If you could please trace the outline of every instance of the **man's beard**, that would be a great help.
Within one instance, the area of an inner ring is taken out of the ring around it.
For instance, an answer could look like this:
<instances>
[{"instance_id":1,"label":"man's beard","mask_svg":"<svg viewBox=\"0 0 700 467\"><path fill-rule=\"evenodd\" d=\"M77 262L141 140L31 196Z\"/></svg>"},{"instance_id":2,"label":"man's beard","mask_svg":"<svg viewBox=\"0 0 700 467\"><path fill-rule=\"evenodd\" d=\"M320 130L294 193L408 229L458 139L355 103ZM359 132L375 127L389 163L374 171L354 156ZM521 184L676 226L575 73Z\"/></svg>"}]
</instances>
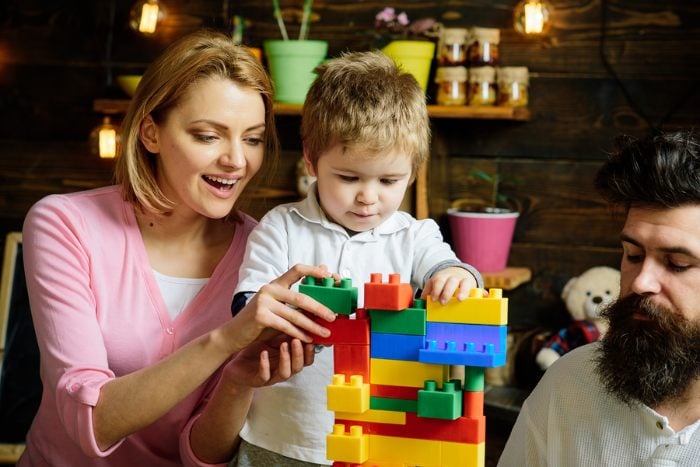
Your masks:
<instances>
[{"instance_id":1,"label":"man's beard","mask_svg":"<svg viewBox=\"0 0 700 467\"><path fill-rule=\"evenodd\" d=\"M655 407L662 403L682 400L686 391L700 376L700 323L690 321L668 309L652 304L649 299L635 294L631 294L614 302L600 314L609 321L609 328L603 339L596 359L597 371L606 389L623 402L630 405L640 401L650 407ZM635 313L647 319L633 318Z\"/></svg>"}]
</instances>

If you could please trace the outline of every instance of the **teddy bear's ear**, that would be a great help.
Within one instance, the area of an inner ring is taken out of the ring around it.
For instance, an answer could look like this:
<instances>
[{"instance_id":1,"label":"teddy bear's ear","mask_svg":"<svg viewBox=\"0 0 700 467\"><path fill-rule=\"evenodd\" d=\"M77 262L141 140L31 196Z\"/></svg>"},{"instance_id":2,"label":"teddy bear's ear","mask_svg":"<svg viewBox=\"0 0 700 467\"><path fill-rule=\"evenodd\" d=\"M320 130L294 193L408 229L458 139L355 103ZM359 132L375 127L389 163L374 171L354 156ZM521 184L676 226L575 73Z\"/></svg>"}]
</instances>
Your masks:
<instances>
[{"instance_id":1,"label":"teddy bear's ear","mask_svg":"<svg viewBox=\"0 0 700 467\"><path fill-rule=\"evenodd\" d=\"M568 296L568 295L576 282L578 278L579 277L572 277L572 278L568 280L563 289L561 293L561 296L562 300L566 301Z\"/></svg>"}]
</instances>

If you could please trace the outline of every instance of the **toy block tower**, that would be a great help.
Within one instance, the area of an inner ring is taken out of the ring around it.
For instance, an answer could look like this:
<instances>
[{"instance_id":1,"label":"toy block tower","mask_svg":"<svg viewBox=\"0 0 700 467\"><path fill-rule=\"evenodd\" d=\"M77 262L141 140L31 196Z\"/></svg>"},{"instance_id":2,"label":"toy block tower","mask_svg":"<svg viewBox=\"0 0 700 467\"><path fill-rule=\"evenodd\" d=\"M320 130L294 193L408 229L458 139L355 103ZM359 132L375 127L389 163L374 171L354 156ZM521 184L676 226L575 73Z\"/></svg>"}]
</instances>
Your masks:
<instances>
[{"instance_id":1,"label":"toy block tower","mask_svg":"<svg viewBox=\"0 0 700 467\"><path fill-rule=\"evenodd\" d=\"M328 409L335 412L336 425L327 439L327 456L338 465L412 465L448 467L453 466L484 467L485 419L483 412L484 368L505 364L507 323L507 299L502 297L500 289L491 289L486 297L482 289L473 289L465 301L453 299L445 305L436 302L413 299L410 284L401 284L399 274L390 274L388 283L383 283L381 275L374 273L365 285L365 309L357 309L349 283L343 286L347 294L338 306L344 316L355 312L355 319L339 315L334 323L320 323L331 330L331 336L317 342L335 345L334 375L328 389ZM322 302L335 311L325 291L334 284L311 285L325 289L299 289L304 293L315 292ZM465 366L465 380L449 380L450 365Z\"/></svg>"}]
</instances>

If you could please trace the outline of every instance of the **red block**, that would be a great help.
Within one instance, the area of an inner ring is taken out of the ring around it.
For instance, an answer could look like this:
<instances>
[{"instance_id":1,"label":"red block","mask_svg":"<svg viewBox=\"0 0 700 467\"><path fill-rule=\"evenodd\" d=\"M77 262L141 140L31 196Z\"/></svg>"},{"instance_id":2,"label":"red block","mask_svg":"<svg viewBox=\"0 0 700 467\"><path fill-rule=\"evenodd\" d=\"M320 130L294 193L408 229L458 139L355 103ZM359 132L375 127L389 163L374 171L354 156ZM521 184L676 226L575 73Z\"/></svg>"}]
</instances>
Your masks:
<instances>
[{"instance_id":1,"label":"red block","mask_svg":"<svg viewBox=\"0 0 700 467\"><path fill-rule=\"evenodd\" d=\"M369 383L370 379L370 352L369 345L336 344L333 348L334 356L334 374L343 374L347 376L356 375L362 375L364 383Z\"/></svg>"},{"instance_id":2,"label":"red block","mask_svg":"<svg viewBox=\"0 0 700 467\"><path fill-rule=\"evenodd\" d=\"M360 425L363 429L363 433L370 434L399 437L475 444L485 442L485 417L471 418L461 417L455 420L448 420L418 417L415 413L406 412L406 425L401 425L336 419L335 424Z\"/></svg>"},{"instance_id":3,"label":"red block","mask_svg":"<svg viewBox=\"0 0 700 467\"><path fill-rule=\"evenodd\" d=\"M418 396L418 391L423 388L417 387L409 387L395 386L372 384L370 386L370 396L381 397L409 400L417 400Z\"/></svg>"},{"instance_id":4,"label":"red block","mask_svg":"<svg viewBox=\"0 0 700 467\"><path fill-rule=\"evenodd\" d=\"M356 314L355 319L351 319L345 315L337 315L335 321L328 322L318 317L311 315L306 315L315 322L325 327L331 331L331 335L326 338L319 336L313 336L313 343L324 345L344 344L365 345L369 345L370 341L370 331L369 318L364 310L358 310Z\"/></svg>"},{"instance_id":5,"label":"red block","mask_svg":"<svg viewBox=\"0 0 700 467\"><path fill-rule=\"evenodd\" d=\"M484 395L483 391L463 391L463 416L470 418L475 418L480 417L484 415L483 411L484 405Z\"/></svg>"},{"instance_id":6,"label":"red block","mask_svg":"<svg viewBox=\"0 0 700 467\"><path fill-rule=\"evenodd\" d=\"M370 276L370 283L365 283L364 296L364 309L389 310L399 311L410 307L413 300L413 291L411 285L407 283L400 283L400 274L389 274L389 283L382 283L382 273L372 273Z\"/></svg>"}]
</instances>

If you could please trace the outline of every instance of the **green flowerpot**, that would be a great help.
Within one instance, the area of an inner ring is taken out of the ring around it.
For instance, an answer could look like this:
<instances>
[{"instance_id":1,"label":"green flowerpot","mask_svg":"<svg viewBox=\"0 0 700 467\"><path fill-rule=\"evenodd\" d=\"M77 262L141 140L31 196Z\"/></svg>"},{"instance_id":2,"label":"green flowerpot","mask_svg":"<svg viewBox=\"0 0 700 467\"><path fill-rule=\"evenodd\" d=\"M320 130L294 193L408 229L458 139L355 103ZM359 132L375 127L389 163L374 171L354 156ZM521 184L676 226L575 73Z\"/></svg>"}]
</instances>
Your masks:
<instances>
[{"instance_id":1,"label":"green flowerpot","mask_svg":"<svg viewBox=\"0 0 700 467\"><path fill-rule=\"evenodd\" d=\"M315 77L313 71L326 57L328 46L327 41L313 40L267 40L263 44L270 74L275 88L275 100L284 103L303 103L307 93Z\"/></svg>"},{"instance_id":2,"label":"green flowerpot","mask_svg":"<svg viewBox=\"0 0 700 467\"><path fill-rule=\"evenodd\" d=\"M380 50L393 59L398 66L415 77L422 89L426 92L433 57L435 52L435 43L428 41L404 40L394 40Z\"/></svg>"}]
</instances>

